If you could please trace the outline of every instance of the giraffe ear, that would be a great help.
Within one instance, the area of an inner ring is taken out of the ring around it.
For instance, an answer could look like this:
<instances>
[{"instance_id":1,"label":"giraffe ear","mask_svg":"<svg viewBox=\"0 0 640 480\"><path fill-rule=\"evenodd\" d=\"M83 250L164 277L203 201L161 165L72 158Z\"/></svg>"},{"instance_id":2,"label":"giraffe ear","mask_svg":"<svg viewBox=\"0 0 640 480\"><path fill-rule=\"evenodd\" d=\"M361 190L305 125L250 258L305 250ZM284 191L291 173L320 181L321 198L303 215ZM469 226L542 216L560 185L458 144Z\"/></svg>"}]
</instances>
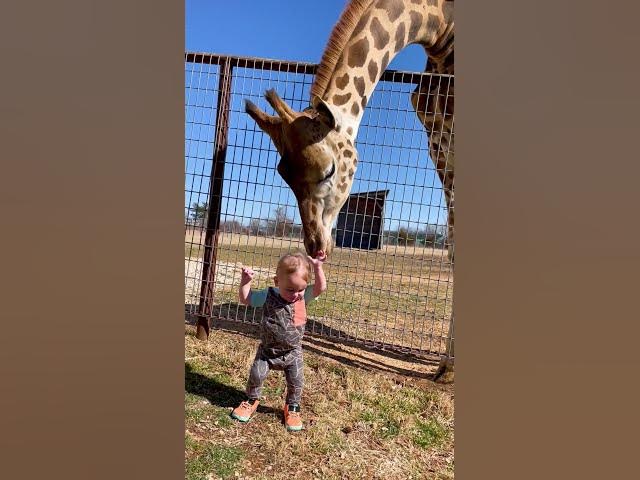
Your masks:
<instances>
[{"instance_id":1,"label":"giraffe ear","mask_svg":"<svg viewBox=\"0 0 640 480\"><path fill-rule=\"evenodd\" d=\"M312 106L318 111L321 116L323 120L330 128L335 129L337 126L342 124L341 114L337 108L329 104L323 100L319 96L315 96L312 100Z\"/></svg>"}]
</instances>

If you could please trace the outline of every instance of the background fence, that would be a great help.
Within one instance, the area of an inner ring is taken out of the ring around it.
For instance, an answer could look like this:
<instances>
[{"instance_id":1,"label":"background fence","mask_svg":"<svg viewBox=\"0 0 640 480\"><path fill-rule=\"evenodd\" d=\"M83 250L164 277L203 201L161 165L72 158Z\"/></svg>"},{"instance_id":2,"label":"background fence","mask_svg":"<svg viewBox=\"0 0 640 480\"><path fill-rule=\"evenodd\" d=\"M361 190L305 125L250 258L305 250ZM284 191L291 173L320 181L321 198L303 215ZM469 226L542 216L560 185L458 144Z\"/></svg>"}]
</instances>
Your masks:
<instances>
[{"instance_id":1,"label":"background fence","mask_svg":"<svg viewBox=\"0 0 640 480\"><path fill-rule=\"evenodd\" d=\"M444 354L448 335L453 285L452 267L447 256L447 213L442 186L429 155L427 134L410 103L410 94L420 82L439 82L441 95L448 95L449 76L386 70L367 104L356 141L360 158L350 197L334 228L334 238L341 239L325 266L329 289L308 307L307 333L348 340L380 348L391 348L418 354ZM309 92L316 66L305 63L193 53L185 53L185 313L207 319L258 323L261 310L237 304L241 265L248 265L255 270L254 288L271 285L277 259L288 251L303 248L300 219L293 193L275 171L279 157L269 138L244 111L244 99L249 99L264 110L271 111L262 94L271 87L297 111L309 105Z\"/></svg>"}]
</instances>

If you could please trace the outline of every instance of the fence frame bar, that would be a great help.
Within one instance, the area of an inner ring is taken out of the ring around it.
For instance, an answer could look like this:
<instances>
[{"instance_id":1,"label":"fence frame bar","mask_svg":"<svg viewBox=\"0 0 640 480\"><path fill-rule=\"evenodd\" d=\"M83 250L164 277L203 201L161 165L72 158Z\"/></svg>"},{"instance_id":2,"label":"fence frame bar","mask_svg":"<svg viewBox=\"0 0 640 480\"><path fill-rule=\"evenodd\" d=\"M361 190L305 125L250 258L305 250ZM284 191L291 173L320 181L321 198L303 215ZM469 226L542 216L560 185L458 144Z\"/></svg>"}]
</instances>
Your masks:
<instances>
[{"instance_id":1,"label":"fence frame bar","mask_svg":"<svg viewBox=\"0 0 640 480\"><path fill-rule=\"evenodd\" d=\"M185 54L185 61L189 63L213 65L222 65L228 61L231 67L254 68L259 68L260 70L283 71L288 73L309 74L315 74L318 65L304 62L294 62L281 60L261 58L233 56L228 56L216 54L202 53L192 53L190 52ZM396 70L385 70L379 81L387 81L397 83L401 83L418 84L419 80L426 73L412 72L408 72ZM454 76L447 74L437 74L441 78L448 78Z\"/></svg>"},{"instance_id":2,"label":"fence frame bar","mask_svg":"<svg viewBox=\"0 0 640 480\"><path fill-rule=\"evenodd\" d=\"M219 58L220 74L218 89L218 100L216 116L216 126L214 144L214 154L211 179L210 178L209 199L207 213L207 221L204 245L203 268L202 273L200 299L197 318L197 326L196 337L201 340L207 340L210 332L210 321L214 297L214 286L216 266L216 253L218 245L224 173L228 141L231 99L232 65L230 58ZM196 63L205 63L203 54L198 56L201 61ZM213 56L209 56L212 61Z\"/></svg>"}]
</instances>

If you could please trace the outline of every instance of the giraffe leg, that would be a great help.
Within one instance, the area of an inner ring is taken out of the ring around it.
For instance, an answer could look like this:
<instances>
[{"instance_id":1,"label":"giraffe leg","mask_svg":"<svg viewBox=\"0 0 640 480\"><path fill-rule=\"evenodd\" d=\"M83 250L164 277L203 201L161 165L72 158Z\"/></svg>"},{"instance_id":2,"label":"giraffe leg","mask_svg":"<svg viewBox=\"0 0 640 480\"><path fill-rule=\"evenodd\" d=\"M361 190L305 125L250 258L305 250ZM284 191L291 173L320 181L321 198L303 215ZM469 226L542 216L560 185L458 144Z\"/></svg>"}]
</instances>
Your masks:
<instances>
[{"instance_id":1,"label":"giraffe leg","mask_svg":"<svg viewBox=\"0 0 640 480\"><path fill-rule=\"evenodd\" d=\"M438 368L433 378L434 381L442 383L448 383L453 381L454 377L454 341L455 337L454 332L454 314L453 310L449 320L449 341L447 342L445 355L441 359Z\"/></svg>"},{"instance_id":2,"label":"giraffe leg","mask_svg":"<svg viewBox=\"0 0 640 480\"><path fill-rule=\"evenodd\" d=\"M417 116L427 131L429 138L430 155L442 184L447 208L447 239L449 260L453 266L455 245L454 236L454 161L455 157L454 148L453 117L453 77L432 76L425 83L418 86L411 96L411 101ZM453 381L454 373L454 316L452 311L449 321L449 339L446 346L446 351L434 376L434 381L445 382Z\"/></svg>"}]
</instances>

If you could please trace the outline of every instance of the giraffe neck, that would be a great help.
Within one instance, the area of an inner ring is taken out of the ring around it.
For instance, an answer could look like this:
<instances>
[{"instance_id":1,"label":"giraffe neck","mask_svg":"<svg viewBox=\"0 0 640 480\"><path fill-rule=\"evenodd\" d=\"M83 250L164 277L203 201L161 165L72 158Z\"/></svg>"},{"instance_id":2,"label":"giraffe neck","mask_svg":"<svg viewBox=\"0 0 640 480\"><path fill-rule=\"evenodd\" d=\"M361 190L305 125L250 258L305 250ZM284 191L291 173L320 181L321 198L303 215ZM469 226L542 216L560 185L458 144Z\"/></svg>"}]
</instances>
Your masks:
<instances>
[{"instance_id":1,"label":"giraffe neck","mask_svg":"<svg viewBox=\"0 0 640 480\"><path fill-rule=\"evenodd\" d=\"M417 43L424 47L430 59L429 68L433 71L452 70L453 46L453 23L451 1L437 0L375 0L367 3L353 22L354 26L345 36L346 40L335 42L337 28L345 28L339 22L330 39L328 50L332 48L331 43L340 43L340 48L328 56L326 51L318 70L319 74L311 90L312 98L316 95L332 106L333 110L339 112L342 126L348 136L355 138L363 115L364 109L382 74L393 58L407 45ZM329 65L331 56L337 59L335 65Z\"/></svg>"}]
</instances>

